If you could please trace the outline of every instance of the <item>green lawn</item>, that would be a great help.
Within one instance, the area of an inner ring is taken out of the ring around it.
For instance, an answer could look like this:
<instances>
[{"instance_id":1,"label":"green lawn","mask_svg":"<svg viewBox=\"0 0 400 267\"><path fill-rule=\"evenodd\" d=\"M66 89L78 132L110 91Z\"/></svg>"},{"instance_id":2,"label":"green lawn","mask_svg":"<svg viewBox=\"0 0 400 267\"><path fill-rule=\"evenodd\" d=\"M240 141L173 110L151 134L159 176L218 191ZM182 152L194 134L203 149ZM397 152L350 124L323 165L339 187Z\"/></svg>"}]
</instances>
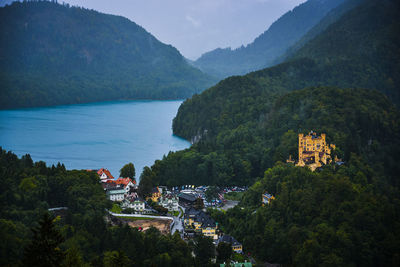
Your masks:
<instances>
[{"instance_id":1,"label":"green lawn","mask_svg":"<svg viewBox=\"0 0 400 267\"><path fill-rule=\"evenodd\" d=\"M111 211L111 212L116 213L121 213L122 211L122 209L118 204L114 203L113 204Z\"/></svg>"},{"instance_id":2,"label":"green lawn","mask_svg":"<svg viewBox=\"0 0 400 267\"><path fill-rule=\"evenodd\" d=\"M169 215L175 216L175 217L179 215L180 211L175 211L173 212L168 212Z\"/></svg>"}]
</instances>

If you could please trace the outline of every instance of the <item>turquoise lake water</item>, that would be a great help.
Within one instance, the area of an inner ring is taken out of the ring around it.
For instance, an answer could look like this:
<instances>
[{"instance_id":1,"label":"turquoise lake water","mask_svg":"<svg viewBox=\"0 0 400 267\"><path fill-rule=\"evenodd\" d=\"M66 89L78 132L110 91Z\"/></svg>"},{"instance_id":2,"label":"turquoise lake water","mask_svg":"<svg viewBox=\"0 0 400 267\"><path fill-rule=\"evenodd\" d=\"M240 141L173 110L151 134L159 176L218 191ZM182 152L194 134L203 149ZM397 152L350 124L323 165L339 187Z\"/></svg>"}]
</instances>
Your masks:
<instances>
[{"instance_id":1,"label":"turquoise lake water","mask_svg":"<svg viewBox=\"0 0 400 267\"><path fill-rule=\"evenodd\" d=\"M172 122L182 101L118 101L112 102L26 109L0 111L0 145L3 149L12 151L19 156L29 153L34 161L42 160L49 164L63 163L69 169L91 169L108 168L114 177L118 177L120 168L128 162L134 162L138 178L144 166L151 166L156 159L160 159L170 151L175 151L188 148L190 143L172 134Z\"/></svg>"}]
</instances>

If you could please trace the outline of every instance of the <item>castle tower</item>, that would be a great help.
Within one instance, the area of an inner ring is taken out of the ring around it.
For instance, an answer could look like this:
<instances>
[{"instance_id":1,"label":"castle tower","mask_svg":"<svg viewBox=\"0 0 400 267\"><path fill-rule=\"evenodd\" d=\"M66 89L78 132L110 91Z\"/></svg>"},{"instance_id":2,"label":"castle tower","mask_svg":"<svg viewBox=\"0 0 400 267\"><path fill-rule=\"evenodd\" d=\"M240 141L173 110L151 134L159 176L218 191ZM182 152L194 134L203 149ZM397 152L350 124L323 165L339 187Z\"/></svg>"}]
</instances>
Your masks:
<instances>
[{"instance_id":1,"label":"castle tower","mask_svg":"<svg viewBox=\"0 0 400 267\"><path fill-rule=\"evenodd\" d=\"M296 165L300 166L304 166L304 163L302 159L303 159L303 151L305 151L306 147L304 146L303 145L304 134L298 134L298 153L299 157L298 164Z\"/></svg>"},{"instance_id":2,"label":"castle tower","mask_svg":"<svg viewBox=\"0 0 400 267\"><path fill-rule=\"evenodd\" d=\"M298 152L299 157L298 162L295 166L303 166L307 165L313 170L326 164L331 157L330 156L331 152L331 148L335 149L335 145L326 145L326 134L322 133L319 137L316 132L311 131L308 135L304 136L304 134L298 134Z\"/></svg>"}]
</instances>

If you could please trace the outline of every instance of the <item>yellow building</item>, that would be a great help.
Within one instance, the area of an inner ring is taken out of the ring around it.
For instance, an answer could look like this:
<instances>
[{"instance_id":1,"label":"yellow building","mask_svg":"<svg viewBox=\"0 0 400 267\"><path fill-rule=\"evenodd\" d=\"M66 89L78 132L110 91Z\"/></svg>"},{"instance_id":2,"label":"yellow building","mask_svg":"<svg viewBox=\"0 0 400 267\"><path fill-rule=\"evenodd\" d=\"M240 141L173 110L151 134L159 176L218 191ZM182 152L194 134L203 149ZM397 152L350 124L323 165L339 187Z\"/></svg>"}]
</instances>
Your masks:
<instances>
[{"instance_id":1,"label":"yellow building","mask_svg":"<svg viewBox=\"0 0 400 267\"><path fill-rule=\"evenodd\" d=\"M210 237L215 240L219 237L218 236L216 232L216 225L212 225L214 226L210 226L208 227L202 228L202 234L205 236Z\"/></svg>"},{"instance_id":2,"label":"yellow building","mask_svg":"<svg viewBox=\"0 0 400 267\"><path fill-rule=\"evenodd\" d=\"M217 242L217 246L220 242L225 242L231 245L232 249L235 253L242 253L243 250L242 245L242 244L237 241L234 237L228 235L224 235L220 237Z\"/></svg>"},{"instance_id":3,"label":"yellow building","mask_svg":"<svg viewBox=\"0 0 400 267\"><path fill-rule=\"evenodd\" d=\"M207 214L200 210L197 210L193 208L189 208L185 210L184 221L184 227L186 232L194 232L201 233L205 236L211 237L212 239L217 240L218 238L217 229L218 227L216 222Z\"/></svg>"},{"instance_id":4,"label":"yellow building","mask_svg":"<svg viewBox=\"0 0 400 267\"><path fill-rule=\"evenodd\" d=\"M271 200L273 200L276 198L270 194L266 192L263 194L262 195L262 206L264 206L266 204L270 204Z\"/></svg>"},{"instance_id":5,"label":"yellow building","mask_svg":"<svg viewBox=\"0 0 400 267\"><path fill-rule=\"evenodd\" d=\"M304 134L299 134L298 143L298 150L299 158L298 162L295 166L306 166L310 167L313 171L317 168L325 165L330 162L331 158L331 149L335 149L335 145L331 144L329 146L326 142L326 134L322 133L319 137L315 132L311 131L308 135L304 136Z\"/></svg>"},{"instance_id":6,"label":"yellow building","mask_svg":"<svg viewBox=\"0 0 400 267\"><path fill-rule=\"evenodd\" d=\"M146 200L150 199L154 202L158 202L158 201L161 196L161 192L158 187L155 187L151 192L151 196L147 197Z\"/></svg>"}]
</instances>

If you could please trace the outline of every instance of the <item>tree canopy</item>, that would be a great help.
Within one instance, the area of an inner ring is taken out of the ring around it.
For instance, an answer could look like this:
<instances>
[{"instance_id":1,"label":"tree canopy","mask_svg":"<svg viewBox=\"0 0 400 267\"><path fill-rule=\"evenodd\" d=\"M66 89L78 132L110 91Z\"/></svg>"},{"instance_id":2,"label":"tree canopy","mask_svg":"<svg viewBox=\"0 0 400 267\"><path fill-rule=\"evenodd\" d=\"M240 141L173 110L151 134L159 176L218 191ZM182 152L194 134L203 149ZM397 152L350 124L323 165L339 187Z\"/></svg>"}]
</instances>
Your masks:
<instances>
[{"instance_id":1,"label":"tree canopy","mask_svg":"<svg viewBox=\"0 0 400 267\"><path fill-rule=\"evenodd\" d=\"M24 156L20 159L12 153L0 149L0 176L2 180L0 187L0 234L3 241L0 245L0 265L16 265L23 264L31 266L86 266L90 264L94 266L171 266L194 266L194 259L191 254L193 250L181 239L179 234L173 235L163 235L156 229L150 229L143 233L126 225L121 226L113 225L105 210L111 208L111 202L107 199L96 172L84 171L67 171L62 163L48 168L44 162L33 162L29 155ZM61 208L60 210L48 211L49 208ZM47 214L53 213L52 218ZM32 235L30 228L34 229Z\"/></svg>"},{"instance_id":2,"label":"tree canopy","mask_svg":"<svg viewBox=\"0 0 400 267\"><path fill-rule=\"evenodd\" d=\"M135 168L133 163L128 163L123 166L120 171L120 177L128 178L127 177L134 179L132 178L134 178L136 174L135 172Z\"/></svg>"},{"instance_id":3,"label":"tree canopy","mask_svg":"<svg viewBox=\"0 0 400 267\"><path fill-rule=\"evenodd\" d=\"M135 23L120 16L109 15L78 7L58 4L54 1L17 1L0 9L0 85L0 109L82 103L126 99L183 99L200 92L215 83L215 79L190 66L176 48L162 43L144 29Z\"/></svg>"}]
</instances>

